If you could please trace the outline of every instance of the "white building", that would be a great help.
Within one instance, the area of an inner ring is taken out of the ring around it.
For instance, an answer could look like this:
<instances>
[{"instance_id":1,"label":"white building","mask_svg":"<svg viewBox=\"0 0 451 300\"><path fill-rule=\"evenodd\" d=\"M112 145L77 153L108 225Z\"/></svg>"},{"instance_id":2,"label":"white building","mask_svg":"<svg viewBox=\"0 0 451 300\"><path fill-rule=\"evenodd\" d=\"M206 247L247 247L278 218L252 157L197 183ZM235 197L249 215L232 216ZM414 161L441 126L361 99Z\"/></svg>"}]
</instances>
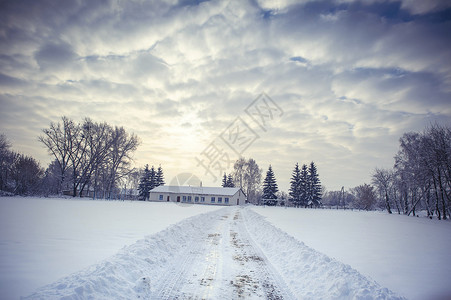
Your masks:
<instances>
[{"instance_id":1,"label":"white building","mask_svg":"<svg viewBox=\"0 0 451 300\"><path fill-rule=\"evenodd\" d=\"M200 204L223 205L225 206L242 205L246 203L246 196L240 188L208 187L175 186L166 186L162 185L155 188L150 191L150 201L163 202L172 202L189 203Z\"/></svg>"}]
</instances>

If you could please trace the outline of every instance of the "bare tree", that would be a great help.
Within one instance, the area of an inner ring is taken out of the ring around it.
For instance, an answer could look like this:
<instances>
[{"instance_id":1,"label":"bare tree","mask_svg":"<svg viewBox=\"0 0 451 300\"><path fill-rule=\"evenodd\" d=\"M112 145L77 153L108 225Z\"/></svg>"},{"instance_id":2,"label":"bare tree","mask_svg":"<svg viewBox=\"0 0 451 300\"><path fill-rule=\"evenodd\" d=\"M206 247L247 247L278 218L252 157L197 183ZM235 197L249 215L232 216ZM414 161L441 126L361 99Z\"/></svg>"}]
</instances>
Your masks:
<instances>
[{"instance_id":1,"label":"bare tree","mask_svg":"<svg viewBox=\"0 0 451 300\"><path fill-rule=\"evenodd\" d=\"M75 198L76 195L82 196L85 190L89 190L92 184L96 195L100 190L104 197L111 198L113 189L116 189L120 179L130 171L130 163L132 158L132 154L137 148L139 144L139 140L136 135L127 133L123 127L117 127L113 128L106 123L97 123L88 118L84 120L83 124L77 124L68 118L62 117L62 126L59 122L58 124L51 123L50 128L43 130L44 136L39 137L39 140L47 147L50 154L54 156L59 167L61 176L61 180L60 187L66 179L67 172L70 171L71 176L70 180L72 187L72 194Z\"/></svg>"},{"instance_id":2,"label":"bare tree","mask_svg":"<svg viewBox=\"0 0 451 300\"><path fill-rule=\"evenodd\" d=\"M444 221L450 213L451 179L451 128L437 125L433 125L425 131L424 135L425 145L429 151L429 156L431 163L433 172L432 173L432 181L433 181L436 194L437 205L437 211L440 211L439 206L441 206Z\"/></svg>"},{"instance_id":3,"label":"bare tree","mask_svg":"<svg viewBox=\"0 0 451 300\"><path fill-rule=\"evenodd\" d=\"M41 183L44 172L37 161L32 157L17 153L10 150L11 145L4 134L0 134L0 190L9 193L20 195L34 195L41 192Z\"/></svg>"},{"instance_id":4,"label":"bare tree","mask_svg":"<svg viewBox=\"0 0 451 300\"><path fill-rule=\"evenodd\" d=\"M388 213L392 214L390 203L390 197L391 187L393 183L393 175L391 170L383 169L379 169L377 167L373 175L373 183L381 196L384 198L385 207Z\"/></svg>"},{"instance_id":5,"label":"bare tree","mask_svg":"<svg viewBox=\"0 0 451 300\"><path fill-rule=\"evenodd\" d=\"M39 191L41 181L44 172L37 161L31 157L20 154L15 156L15 159L12 168L12 177L14 184L14 193L22 195L33 195L38 193Z\"/></svg>"},{"instance_id":6,"label":"bare tree","mask_svg":"<svg viewBox=\"0 0 451 300\"><path fill-rule=\"evenodd\" d=\"M74 162L80 162L75 166L74 164L74 196L79 189L79 195L82 196L85 189L91 182L92 177L95 172L103 168L109 153L110 147L112 146L111 127L106 123L96 123L87 117L82 125L83 131L82 138L84 142L83 150L80 156L75 155L75 159ZM107 176L105 173L105 175L104 180Z\"/></svg>"},{"instance_id":7,"label":"bare tree","mask_svg":"<svg viewBox=\"0 0 451 300\"><path fill-rule=\"evenodd\" d=\"M133 134L128 134L123 127L116 127L112 132L111 138L112 140L111 147L107 162L107 170L108 174L106 191L109 197L111 197L111 191L122 177L126 176L133 170L129 167L132 159L132 154L137 148L140 142L137 136Z\"/></svg>"},{"instance_id":8,"label":"bare tree","mask_svg":"<svg viewBox=\"0 0 451 300\"><path fill-rule=\"evenodd\" d=\"M355 198L354 204L355 208L367 210L372 210L376 202L376 197L373 186L366 184L356 186L353 190Z\"/></svg>"},{"instance_id":9,"label":"bare tree","mask_svg":"<svg viewBox=\"0 0 451 300\"><path fill-rule=\"evenodd\" d=\"M0 134L0 155L1 155L5 154L3 153L9 151L11 147L11 143L9 142L7 138L4 134Z\"/></svg>"},{"instance_id":10,"label":"bare tree","mask_svg":"<svg viewBox=\"0 0 451 300\"><path fill-rule=\"evenodd\" d=\"M4 134L0 134L0 190L4 190L5 191L8 189L7 186L13 160L13 154L10 150L11 146L11 144L8 140Z\"/></svg>"},{"instance_id":11,"label":"bare tree","mask_svg":"<svg viewBox=\"0 0 451 300\"><path fill-rule=\"evenodd\" d=\"M245 189L247 197L249 202L254 203L256 203L257 197L257 192L259 191L262 179L262 170L258 165L254 159L250 158L247 162L245 168L245 174L244 178L245 184L246 189Z\"/></svg>"},{"instance_id":12,"label":"bare tree","mask_svg":"<svg viewBox=\"0 0 451 300\"><path fill-rule=\"evenodd\" d=\"M259 191L262 178L262 171L259 167L255 160L251 158L247 161L243 156L235 162L234 167L233 177L235 186L239 187L243 190L246 195L249 202L254 203L258 203L258 191Z\"/></svg>"},{"instance_id":13,"label":"bare tree","mask_svg":"<svg viewBox=\"0 0 451 300\"><path fill-rule=\"evenodd\" d=\"M447 219L451 213L450 209L451 183L450 177L451 155L451 131L449 127L444 127L436 125L432 125L421 133L407 133L402 136L400 140L400 149L395 158L395 165L397 189L396 195L401 199L399 203L406 215L414 214L417 208L426 208L427 212L430 217L435 213L438 219Z\"/></svg>"},{"instance_id":14,"label":"bare tree","mask_svg":"<svg viewBox=\"0 0 451 300\"><path fill-rule=\"evenodd\" d=\"M44 134L38 138L40 142L42 142L47 149L50 155L54 157L59 167L60 173L59 193L61 193L61 188L64 181L66 172L70 165L71 156L77 143L76 140L78 138L79 128L73 121L64 116L62 118L62 124L58 123L51 123L50 128L42 130Z\"/></svg>"},{"instance_id":15,"label":"bare tree","mask_svg":"<svg viewBox=\"0 0 451 300\"><path fill-rule=\"evenodd\" d=\"M245 189L243 187L243 182L245 174L246 163L247 163L245 158L244 157L240 157L234 164L234 167L233 178L235 186L240 187L241 189Z\"/></svg>"},{"instance_id":16,"label":"bare tree","mask_svg":"<svg viewBox=\"0 0 451 300\"><path fill-rule=\"evenodd\" d=\"M124 182L125 190L125 194L128 199L136 199L139 185L139 183L143 170L134 168L125 176L120 179Z\"/></svg>"},{"instance_id":17,"label":"bare tree","mask_svg":"<svg viewBox=\"0 0 451 300\"><path fill-rule=\"evenodd\" d=\"M42 182L41 191L43 195L47 196L52 195L59 194L61 190L61 180L60 168L56 160L53 160L49 165L46 170L45 169L44 176ZM65 177L67 178L69 177L66 173Z\"/></svg>"}]
</instances>

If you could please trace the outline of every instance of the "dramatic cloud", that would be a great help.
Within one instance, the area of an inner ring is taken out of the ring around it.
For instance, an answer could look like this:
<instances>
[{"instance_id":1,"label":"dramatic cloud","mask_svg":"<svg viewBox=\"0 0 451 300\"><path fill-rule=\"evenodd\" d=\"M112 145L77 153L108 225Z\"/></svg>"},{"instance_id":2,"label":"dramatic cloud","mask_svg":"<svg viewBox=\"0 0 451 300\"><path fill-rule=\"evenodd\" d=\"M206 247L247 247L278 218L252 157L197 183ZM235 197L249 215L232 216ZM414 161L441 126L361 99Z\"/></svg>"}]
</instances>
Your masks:
<instances>
[{"instance_id":1,"label":"dramatic cloud","mask_svg":"<svg viewBox=\"0 0 451 300\"><path fill-rule=\"evenodd\" d=\"M219 175L218 168L204 169L199 161L209 150L221 150L221 158L229 157L231 163L222 160L223 171L232 172L232 164L239 154L255 158L263 170L272 164L282 189L287 191L290 174L295 163L317 162L322 182L330 189L353 186L370 180L370 174L375 167L390 167L398 147L397 140L404 132L421 129L433 122L451 124L451 66L451 5L445 1L406 0L402 1L290 1L177 1L77 1L4 1L0 6L0 130L12 140L14 148L48 163L50 158L36 140L41 130L64 115L79 121L86 117L123 126L139 135L143 142L136 154L136 165L163 164L168 181L180 172L193 172L208 185L217 185L209 171ZM253 102L264 91L277 105L276 113L263 128L248 113ZM230 149L225 138L235 121L257 137L248 148Z\"/></svg>"}]
</instances>

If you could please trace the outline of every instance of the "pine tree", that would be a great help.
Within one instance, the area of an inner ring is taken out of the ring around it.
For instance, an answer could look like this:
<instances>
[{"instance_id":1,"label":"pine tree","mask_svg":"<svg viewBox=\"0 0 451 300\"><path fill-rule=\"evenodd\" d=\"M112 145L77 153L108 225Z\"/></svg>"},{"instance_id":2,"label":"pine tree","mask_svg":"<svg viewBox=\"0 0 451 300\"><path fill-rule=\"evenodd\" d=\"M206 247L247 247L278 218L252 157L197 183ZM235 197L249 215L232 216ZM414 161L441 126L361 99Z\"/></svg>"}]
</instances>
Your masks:
<instances>
[{"instance_id":1,"label":"pine tree","mask_svg":"<svg viewBox=\"0 0 451 300\"><path fill-rule=\"evenodd\" d=\"M156 174L157 174L153 165L150 170L150 190L154 189L154 188L159 185L157 185L157 181Z\"/></svg>"},{"instance_id":2,"label":"pine tree","mask_svg":"<svg viewBox=\"0 0 451 300\"><path fill-rule=\"evenodd\" d=\"M289 191L290 201L292 201L296 207L299 207L301 201L300 196L301 171L300 171L298 163L297 162L293 171L290 183L290 187Z\"/></svg>"},{"instance_id":3,"label":"pine tree","mask_svg":"<svg viewBox=\"0 0 451 300\"><path fill-rule=\"evenodd\" d=\"M222 181L222 187L235 187L232 174L226 175L228 174L224 173Z\"/></svg>"},{"instance_id":4,"label":"pine tree","mask_svg":"<svg viewBox=\"0 0 451 300\"><path fill-rule=\"evenodd\" d=\"M277 198L276 193L278 192L278 188L274 174L271 165L270 165L265 178L263 185L263 198L265 203L263 204L274 206L277 202Z\"/></svg>"},{"instance_id":5,"label":"pine tree","mask_svg":"<svg viewBox=\"0 0 451 300\"><path fill-rule=\"evenodd\" d=\"M226 173L224 173L222 181L222 187L227 187L227 177Z\"/></svg>"},{"instance_id":6,"label":"pine tree","mask_svg":"<svg viewBox=\"0 0 451 300\"><path fill-rule=\"evenodd\" d=\"M142 176L140 179L140 182L138 187L139 195L139 200L145 201L149 199L149 193L151 189L150 186L150 171L148 165L146 165Z\"/></svg>"},{"instance_id":7,"label":"pine tree","mask_svg":"<svg viewBox=\"0 0 451 300\"><path fill-rule=\"evenodd\" d=\"M160 165L157 170L156 177L156 186L160 186L165 184L163 171L161 165Z\"/></svg>"},{"instance_id":8,"label":"pine tree","mask_svg":"<svg viewBox=\"0 0 451 300\"><path fill-rule=\"evenodd\" d=\"M318 175L316 166L313 161L310 164L308 171L309 171L308 193L309 203L312 205L319 206L321 203L321 184L319 179L319 175Z\"/></svg>"},{"instance_id":9,"label":"pine tree","mask_svg":"<svg viewBox=\"0 0 451 300\"><path fill-rule=\"evenodd\" d=\"M227 178L226 186L229 187L233 187L231 188L235 187L232 174L229 174Z\"/></svg>"},{"instance_id":10,"label":"pine tree","mask_svg":"<svg viewBox=\"0 0 451 300\"><path fill-rule=\"evenodd\" d=\"M303 164L301 168L300 178L299 187L299 204L302 206L306 207L308 203L309 185L309 177L308 168L306 164Z\"/></svg>"}]
</instances>

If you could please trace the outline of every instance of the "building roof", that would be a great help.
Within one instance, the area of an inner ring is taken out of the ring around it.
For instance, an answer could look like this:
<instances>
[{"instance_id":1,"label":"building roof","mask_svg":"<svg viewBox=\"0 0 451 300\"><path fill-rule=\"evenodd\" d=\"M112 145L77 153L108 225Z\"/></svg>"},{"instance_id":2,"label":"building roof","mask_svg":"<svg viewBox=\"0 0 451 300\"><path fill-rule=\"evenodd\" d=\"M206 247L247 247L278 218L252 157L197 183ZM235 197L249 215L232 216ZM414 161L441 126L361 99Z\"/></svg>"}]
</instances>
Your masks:
<instances>
[{"instance_id":1,"label":"building roof","mask_svg":"<svg viewBox=\"0 0 451 300\"><path fill-rule=\"evenodd\" d=\"M187 194L208 195L231 196L235 195L241 188L221 187L205 187L183 186L169 186L163 185L155 188L149 192L162 193L168 193Z\"/></svg>"}]
</instances>

